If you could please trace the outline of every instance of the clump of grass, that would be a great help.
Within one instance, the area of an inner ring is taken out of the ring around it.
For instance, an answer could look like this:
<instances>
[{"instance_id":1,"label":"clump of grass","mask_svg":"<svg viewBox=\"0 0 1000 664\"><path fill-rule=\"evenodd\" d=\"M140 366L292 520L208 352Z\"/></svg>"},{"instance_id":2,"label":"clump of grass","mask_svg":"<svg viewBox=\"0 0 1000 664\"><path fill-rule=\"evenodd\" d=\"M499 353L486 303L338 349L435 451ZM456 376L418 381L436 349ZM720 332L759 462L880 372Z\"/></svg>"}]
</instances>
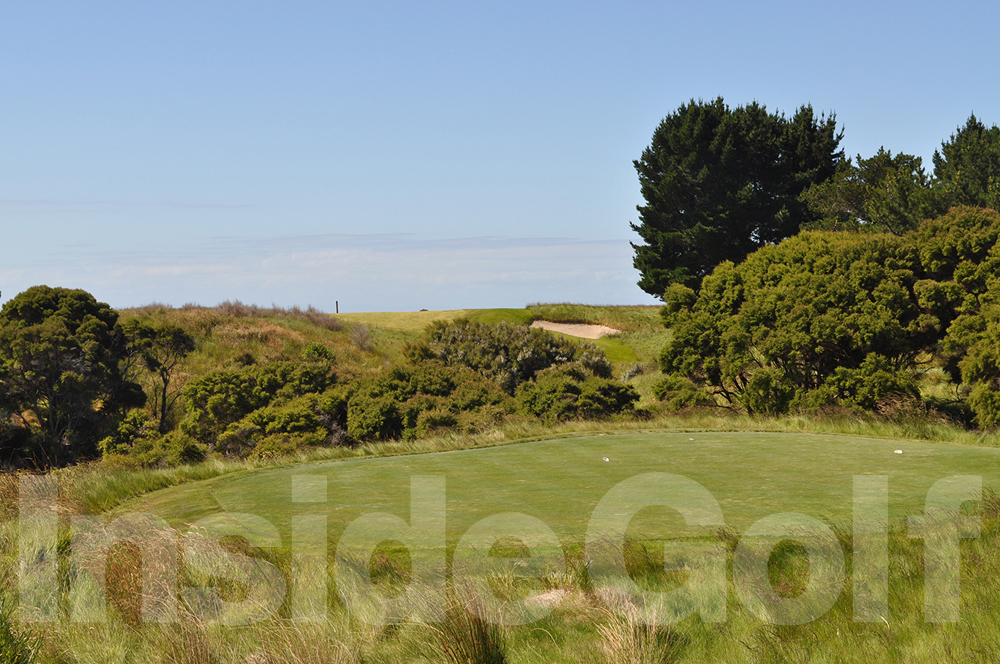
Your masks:
<instances>
[{"instance_id":1,"label":"clump of grass","mask_svg":"<svg viewBox=\"0 0 1000 664\"><path fill-rule=\"evenodd\" d=\"M449 596L446 612L446 618L437 632L440 650L445 659L452 664L504 664L508 661L504 638L497 624L482 617L483 610L482 606L466 606L453 596Z\"/></svg>"},{"instance_id":2,"label":"clump of grass","mask_svg":"<svg viewBox=\"0 0 1000 664\"><path fill-rule=\"evenodd\" d=\"M359 350L368 351L372 349L374 341L370 331L366 325L362 324L357 324L352 326L348 334L350 340Z\"/></svg>"},{"instance_id":3,"label":"clump of grass","mask_svg":"<svg viewBox=\"0 0 1000 664\"><path fill-rule=\"evenodd\" d=\"M639 609L629 602L620 602L611 609L605 611L606 621L596 627L600 636L599 647L605 661L611 664L667 664L676 660L682 641L678 633L669 625L659 625L643 618Z\"/></svg>"},{"instance_id":4,"label":"clump of grass","mask_svg":"<svg viewBox=\"0 0 1000 664\"><path fill-rule=\"evenodd\" d=\"M0 660L6 664L30 664L36 660L35 654L39 646L39 640L27 632L22 630L15 624L10 606L4 599L0 597Z\"/></svg>"},{"instance_id":5,"label":"clump of grass","mask_svg":"<svg viewBox=\"0 0 1000 664\"><path fill-rule=\"evenodd\" d=\"M164 664L216 664L219 660L213 654L210 646L206 627L192 615L184 613L180 622L161 627L161 635L163 642L161 651Z\"/></svg>"}]
</instances>

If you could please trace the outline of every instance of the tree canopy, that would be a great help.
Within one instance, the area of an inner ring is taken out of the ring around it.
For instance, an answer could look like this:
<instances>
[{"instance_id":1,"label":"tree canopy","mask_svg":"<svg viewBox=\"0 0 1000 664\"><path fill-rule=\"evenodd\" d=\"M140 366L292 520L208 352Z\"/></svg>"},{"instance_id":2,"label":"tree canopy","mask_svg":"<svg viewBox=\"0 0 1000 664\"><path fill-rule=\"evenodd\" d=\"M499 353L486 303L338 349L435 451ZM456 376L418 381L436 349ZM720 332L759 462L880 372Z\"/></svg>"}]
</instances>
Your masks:
<instances>
[{"instance_id":1,"label":"tree canopy","mask_svg":"<svg viewBox=\"0 0 1000 664\"><path fill-rule=\"evenodd\" d=\"M1000 129L995 125L988 129L973 113L964 126L943 143L940 151L936 151L933 158L935 186L946 207L957 206L976 206L1000 209Z\"/></svg>"},{"instance_id":2,"label":"tree canopy","mask_svg":"<svg viewBox=\"0 0 1000 664\"><path fill-rule=\"evenodd\" d=\"M7 302L0 313L0 401L39 445L35 449L40 464L53 465L96 451L97 436L128 408L144 404L145 398L140 386L124 378L119 366L126 353L127 343L116 312L83 290L37 286L28 289Z\"/></svg>"},{"instance_id":3,"label":"tree canopy","mask_svg":"<svg viewBox=\"0 0 1000 664\"><path fill-rule=\"evenodd\" d=\"M634 265L641 275L639 287L660 298L672 282L698 289L701 278L725 260L737 262L765 244L775 243L798 232L801 224L818 218L799 197L811 185L833 178L843 157L834 115L816 117L811 106L803 106L790 118L770 112L757 102L731 109L719 98L711 102L691 101L663 119L653 134L652 141L635 163L645 204L637 207L640 221L632 226L644 243L635 245Z\"/></svg>"},{"instance_id":4,"label":"tree canopy","mask_svg":"<svg viewBox=\"0 0 1000 664\"><path fill-rule=\"evenodd\" d=\"M892 233L901 235L916 228L923 220L935 216L938 205L931 187L931 181L924 170L920 157L901 153L895 155L881 147L877 154L867 159L857 156L857 161L845 160L832 179L812 186L803 195L803 200L820 219L811 226L828 230L842 230Z\"/></svg>"}]
</instances>

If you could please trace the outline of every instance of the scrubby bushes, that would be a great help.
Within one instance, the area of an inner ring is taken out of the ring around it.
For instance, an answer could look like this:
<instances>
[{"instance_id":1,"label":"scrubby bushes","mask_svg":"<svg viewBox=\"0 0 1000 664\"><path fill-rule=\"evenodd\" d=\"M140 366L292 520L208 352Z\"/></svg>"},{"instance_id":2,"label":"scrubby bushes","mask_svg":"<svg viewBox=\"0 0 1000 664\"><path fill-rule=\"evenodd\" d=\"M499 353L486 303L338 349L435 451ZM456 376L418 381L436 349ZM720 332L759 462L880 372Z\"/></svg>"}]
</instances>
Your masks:
<instances>
[{"instance_id":1,"label":"scrubby bushes","mask_svg":"<svg viewBox=\"0 0 1000 664\"><path fill-rule=\"evenodd\" d=\"M217 450L231 456L276 456L304 447L342 443L345 435L339 421L344 405L343 391L330 390L319 394L306 394L287 400L277 399L267 406L255 410L240 420L229 425L219 437L215 446Z\"/></svg>"},{"instance_id":2,"label":"scrubby bushes","mask_svg":"<svg viewBox=\"0 0 1000 664\"><path fill-rule=\"evenodd\" d=\"M426 434L436 429L456 427L471 431L493 423L510 409L510 398L492 381L488 380L466 367L451 367L436 361L425 361L420 364L394 367L371 379L361 381L354 388L347 407L347 433L356 440L400 438L410 438Z\"/></svg>"},{"instance_id":3,"label":"scrubby bushes","mask_svg":"<svg viewBox=\"0 0 1000 664\"><path fill-rule=\"evenodd\" d=\"M522 385L517 392L518 407L523 414L550 420L563 420L577 417L594 418L617 414L632 408L640 397L633 386L593 375L578 363L549 368L539 373L534 381Z\"/></svg>"},{"instance_id":4,"label":"scrubby bushes","mask_svg":"<svg viewBox=\"0 0 1000 664\"><path fill-rule=\"evenodd\" d=\"M663 403L668 411L674 412L686 408L706 406L714 406L715 402L704 388L700 387L686 377L675 375L666 375L653 386L653 395Z\"/></svg>"},{"instance_id":5,"label":"scrubby bushes","mask_svg":"<svg viewBox=\"0 0 1000 664\"><path fill-rule=\"evenodd\" d=\"M532 379L539 371L555 365L577 362L595 376L610 378L612 368L602 350L590 344L578 344L557 337L543 330L503 323L491 325L467 321L458 321L453 323L437 322L428 329L428 340L407 347L407 357L416 362L432 359L451 366L465 366L494 381L507 393L513 395L518 386Z\"/></svg>"},{"instance_id":6,"label":"scrubby bushes","mask_svg":"<svg viewBox=\"0 0 1000 664\"><path fill-rule=\"evenodd\" d=\"M1000 214L993 210L973 208L956 208L941 218L928 222L915 234L928 277L921 284L921 297L925 305L948 317L950 324L938 350L944 359L944 368L954 382L964 382L971 390L968 401L980 427L989 428L1000 424L1000 245Z\"/></svg>"},{"instance_id":7,"label":"scrubby bushes","mask_svg":"<svg viewBox=\"0 0 1000 664\"><path fill-rule=\"evenodd\" d=\"M809 232L757 251L740 264L724 263L704 279L700 293L676 284L665 293L664 323L673 329L673 339L661 353L661 368L669 376L656 387L657 396L680 408L698 398L692 387L705 387L722 401L753 413L774 414L794 410L811 411L831 405L878 411L881 401L914 402L919 399L918 374L933 357L956 384L963 382L971 391L968 402L981 428L1000 424L1000 213L978 208L955 208L941 218L927 221L906 236L819 232Z\"/></svg>"},{"instance_id":8,"label":"scrubby bushes","mask_svg":"<svg viewBox=\"0 0 1000 664\"><path fill-rule=\"evenodd\" d=\"M913 290L921 270L918 252L909 240L893 236L811 232L759 250L738 266L726 262L704 279L699 295L681 285L672 286L665 295L664 322L674 330L673 338L660 356L663 372L686 377L710 388L716 395L753 413L785 413L798 399L814 399L819 395L867 407L889 393L909 392L912 379L908 375L918 354L935 342L941 331L941 320L919 302Z\"/></svg>"},{"instance_id":9,"label":"scrubby bushes","mask_svg":"<svg viewBox=\"0 0 1000 664\"><path fill-rule=\"evenodd\" d=\"M220 437L229 427L259 409L269 406L273 402L282 403L303 395L322 392L337 381L331 366L324 362L279 362L267 365L247 367L239 370L215 371L188 383L183 392L187 405L187 417L181 422L181 430L209 447L214 448Z\"/></svg>"},{"instance_id":10,"label":"scrubby bushes","mask_svg":"<svg viewBox=\"0 0 1000 664\"><path fill-rule=\"evenodd\" d=\"M172 466L185 463L195 463L204 459L208 448L178 430L164 435L159 433L156 420L152 419L145 411L136 409L129 412L119 424L115 435L104 438L100 443L101 452L105 459L119 465L143 467Z\"/></svg>"}]
</instances>

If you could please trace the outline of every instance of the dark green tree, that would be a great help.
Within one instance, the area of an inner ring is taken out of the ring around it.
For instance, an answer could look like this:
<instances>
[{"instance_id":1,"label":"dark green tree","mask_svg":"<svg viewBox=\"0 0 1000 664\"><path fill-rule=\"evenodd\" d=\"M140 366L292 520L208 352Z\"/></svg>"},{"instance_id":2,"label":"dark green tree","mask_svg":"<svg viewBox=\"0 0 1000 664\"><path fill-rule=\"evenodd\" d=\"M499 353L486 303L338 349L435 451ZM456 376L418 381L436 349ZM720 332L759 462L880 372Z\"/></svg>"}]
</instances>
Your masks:
<instances>
[{"instance_id":1,"label":"dark green tree","mask_svg":"<svg viewBox=\"0 0 1000 664\"><path fill-rule=\"evenodd\" d=\"M935 151L933 159L934 166L935 188L944 208L955 206L974 206L1000 209L1000 129L995 125L988 129L973 113L963 127L942 144L941 151Z\"/></svg>"},{"instance_id":2,"label":"dark green tree","mask_svg":"<svg viewBox=\"0 0 1000 664\"><path fill-rule=\"evenodd\" d=\"M96 453L97 440L126 409L142 405L146 399L141 387L123 377L120 365L127 352L127 343L116 312L83 290L37 286L25 291L6 303L0 313L0 400L38 444L35 450L37 463L51 466Z\"/></svg>"},{"instance_id":3,"label":"dark green tree","mask_svg":"<svg viewBox=\"0 0 1000 664\"><path fill-rule=\"evenodd\" d=\"M183 328L169 323L150 324L138 319L133 319L123 326L134 350L139 356L144 367L156 376L157 382L153 390L153 415L158 419L158 431L162 434L167 432L167 417L171 407L181 393L177 389L171 391L170 387L175 371L180 363L195 347L195 341Z\"/></svg>"},{"instance_id":4,"label":"dark green tree","mask_svg":"<svg viewBox=\"0 0 1000 664\"><path fill-rule=\"evenodd\" d=\"M918 227L923 220L936 216L937 211L930 181L922 166L922 160L918 157L901 153L894 155L880 147L877 154L867 160L857 155L857 162L844 161L833 179L811 186L803 195L803 200L821 220L809 225L817 229L885 232L901 235Z\"/></svg>"},{"instance_id":5,"label":"dark green tree","mask_svg":"<svg viewBox=\"0 0 1000 664\"><path fill-rule=\"evenodd\" d=\"M672 282L698 289L701 279L724 260L738 262L765 244L774 243L797 233L801 224L818 218L799 197L809 186L832 178L844 156L838 147L843 133L837 133L835 115L816 117L811 106L802 106L791 118L771 113L756 102L730 110L721 97L709 103L692 101L666 117L654 132L651 143L635 163L645 204L638 207L640 223L631 225L644 242L635 245L634 265L641 273L640 288L660 298Z\"/></svg>"},{"instance_id":6,"label":"dark green tree","mask_svg":"<svg viewBox=\"0 0 1000 664\"><path fill-rule=\"evenodd\" d=\"M947 325L947 333L939 347L944 370L956 384L962 383L970 390L968 404L981 428L992 428L1000 424L1000 282L996 279L1000 270L1000 213L992 209L956 207L940 218L926 223L916 232L916 240L928 278L918 283L918 293L925 307L935 312Z\"/></svg>"}]
</instances>

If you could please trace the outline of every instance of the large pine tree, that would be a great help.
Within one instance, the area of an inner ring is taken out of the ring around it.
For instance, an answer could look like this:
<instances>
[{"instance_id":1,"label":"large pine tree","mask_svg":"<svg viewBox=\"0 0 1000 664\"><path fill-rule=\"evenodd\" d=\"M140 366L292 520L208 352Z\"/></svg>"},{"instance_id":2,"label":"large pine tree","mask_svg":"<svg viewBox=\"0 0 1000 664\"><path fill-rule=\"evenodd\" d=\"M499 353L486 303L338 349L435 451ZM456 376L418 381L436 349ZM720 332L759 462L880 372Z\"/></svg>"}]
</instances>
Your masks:
<instances>
[{"instance_id":1,"label":"large pine tree","mask_svg":"<svg viewBox=\"0 0 1000 664\"><path fill-rule=\"evenodd\" d=\"M844 155L838 147L843 133L837 133L835 115L816 117L811 106L802 106L791 118L769 112L756 102L730 110L721 97L711 102L692 101L663 119L653 135L652 143L635 163L646 205L638 206L640 223L631 225L644 242L635 245L634 264L641 274L640 288L660 298L672 282L698 288L702 277L724 260L739 261L763 245L779 241L798 232L800 225L817 217L798 197L812 184L831 179Z\"/></svg>"}]
</instances>

